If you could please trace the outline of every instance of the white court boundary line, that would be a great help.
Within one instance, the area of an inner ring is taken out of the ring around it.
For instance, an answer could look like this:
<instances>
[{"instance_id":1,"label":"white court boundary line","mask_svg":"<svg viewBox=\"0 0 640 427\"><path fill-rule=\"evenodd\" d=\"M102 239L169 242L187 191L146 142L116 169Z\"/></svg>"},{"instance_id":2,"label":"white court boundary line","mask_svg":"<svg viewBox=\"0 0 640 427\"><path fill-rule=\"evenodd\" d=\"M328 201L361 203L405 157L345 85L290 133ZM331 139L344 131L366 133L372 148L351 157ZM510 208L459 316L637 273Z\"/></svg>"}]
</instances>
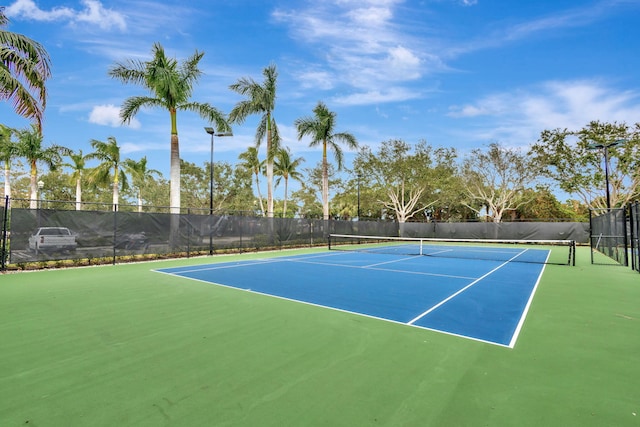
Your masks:
<instances>
[{"instance_id":1,"label":"white court boundary line","mask_svg":"<svg viewBox=\"0 0 640 427\"><path fill-rule=\"evenodd\" d=\"M349 265L306 261L299 258L279 257L240 261L235 264L217 266L204 268L199 268L169 272L158 270L151 270L160 273L186 279L265 296L355 315L412 327L493 345L513 349L523 325L546 266L542 267L516 328L508 345L475 337L414 324L419 320L478 283L508 264L529 250L525 249L479 278L407 271L401 270L376 268L369 266L355 266ZM408 322L404 322L386 318L305 301L239 287L181 275L185 273L264 264L275 263L278 262L290 262L334 266L349 268L366 269L423 275L474 280L470 284L459 290L413 319ZM340 254L319 254L321 255L301 256L307 258L320 258ZM414 257L410 257L403 260L414 259ZM547 261L550 255L549 251Z\"/></svg>"},{"instance_id":2,"label":"white court boundary line","mask_svg":"<svg viewBox=\"0 0 640 427\"><path fill-rule=\"evenodd\" d=\"M476 279L466 286L462 288L443 300L438 303L408 322L408 324L413 324L419 320L443 305L457 296L464 292L484 279L498 270L507 265L516 258L521 255L525 253L529 249L525 249L507 261L506 261L500 265Z\"/></svg>"},{"instance_id":3,"label":"white court boundary line","mask_svg":"<svg viewBox=\"0 0 640 427\"><path fill-rule=\"evenodd\" d=\"M345 256L343 251L338 253L324 254L307 256L303 255L298 258L283 257L275 258L268 258L238 261L235 263L208 264L194 268L172 271L171 272L154 270L163 273L177 276L184 274L242 267L283 262L288 262L317 265L322 265L332 267L339 267L355 269L365 269L377 271L382 271L426 276L468 280L473 280L477 279L476 277L462 276L446 274L424 272L387 268L378 268L375 266L397 262L416 259L414 256L386 262L360 266L336 263L308 261L310 259L334 256Z\"/></svg>"}]
</instances>

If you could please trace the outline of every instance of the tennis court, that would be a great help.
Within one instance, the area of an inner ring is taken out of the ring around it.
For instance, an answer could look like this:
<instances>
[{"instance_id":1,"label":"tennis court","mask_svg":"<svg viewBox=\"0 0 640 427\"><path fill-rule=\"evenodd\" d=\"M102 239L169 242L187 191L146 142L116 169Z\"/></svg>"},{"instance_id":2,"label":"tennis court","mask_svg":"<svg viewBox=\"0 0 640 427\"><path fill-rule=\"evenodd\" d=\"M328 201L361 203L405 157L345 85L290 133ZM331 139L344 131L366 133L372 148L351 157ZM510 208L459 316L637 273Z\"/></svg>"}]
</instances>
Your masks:
<instances>
[{"instance_id":1,"label":"tennis court","mask_svg":"<svg viewBox=\"0 0 640 427\"><path fill-rule=\"evenodd\" d=\"M578 247L576 267L511 261L432 311L446 313L441 323L406 325L413 318L506 261L470 260L306 249L4 274L0 278L0 426L99 426L337 426L637 426L640 415L640 389L634 379L639 377L640 327L638 274L630 269L590 264L590 248ZM504 314L498 324L511 323L527 314L513 347L495 343L506 338L476 338L471 330L452 332L443 329L478 311L477 301L487 305L517 307L518 315ZM443 287L439 292L415 292L405 281L415 280L413 287ZM379 288L391 286L403 297L396 300ZM516 287L528 267L527 291ZM242 276L247 283L234 283L247 292L233 288L232 275ZM202 278L195 279L173 273L189 271ZM436 274L466 277L441 281ZM497 302L482 294L490 290L499 297ZM526 311L521 303L534 294ZM336 277L355 278L340 285ZM298 295L287 289L293 284L298 284ZM444 308L449 302L465 309ZM506 295L518 294L519 304ZM227 286L212 285L212 279ZM558 248L551 248L550 260Z\"/></svg>"},{"instance_id":2,"label":"tennis court","mask_svg":"<svg viewBox=\"0 0 640 427\"><path fill-rule=\"evenodd\" d=\"M477 246L460 248L444 245L433 245L427 250L434 255L446 253L449 257L401 255L416 251L405 240L401 246L395 241L390 249L388 244L360 245L357 251L346 250L246 261L156 270L160 272L286 299L349 312L407 325L429 329L504 346L513 347L551 250L522 247L489 247ZM478 252L477 259L458 259L467 256L469 251ZM454 251L461 251L458 257L452 258Z\"/></svg>"}]
</instances>

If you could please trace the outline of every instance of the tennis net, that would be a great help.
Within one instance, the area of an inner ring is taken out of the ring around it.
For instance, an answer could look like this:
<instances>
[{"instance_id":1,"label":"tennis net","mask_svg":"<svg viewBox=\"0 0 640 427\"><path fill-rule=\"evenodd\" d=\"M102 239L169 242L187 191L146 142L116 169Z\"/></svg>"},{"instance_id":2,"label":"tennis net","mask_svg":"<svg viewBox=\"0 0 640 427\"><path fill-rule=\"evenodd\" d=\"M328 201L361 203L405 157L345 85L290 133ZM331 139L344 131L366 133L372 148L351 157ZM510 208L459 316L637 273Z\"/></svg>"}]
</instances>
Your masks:
<instances>
[{"instance_id":1,"label":"tennis net","mask_svg":"<svg viewBox=\"0 0 640 427\"><path fill-rule=\"evenodd\" d=\"M411 238L330 234L328 240L328 250L353 251L384 254L409 255L469 259L567 265L575 265L575 240L509 240L487 239L453 239L431 238Z\"/></svg>"}]
</instances>

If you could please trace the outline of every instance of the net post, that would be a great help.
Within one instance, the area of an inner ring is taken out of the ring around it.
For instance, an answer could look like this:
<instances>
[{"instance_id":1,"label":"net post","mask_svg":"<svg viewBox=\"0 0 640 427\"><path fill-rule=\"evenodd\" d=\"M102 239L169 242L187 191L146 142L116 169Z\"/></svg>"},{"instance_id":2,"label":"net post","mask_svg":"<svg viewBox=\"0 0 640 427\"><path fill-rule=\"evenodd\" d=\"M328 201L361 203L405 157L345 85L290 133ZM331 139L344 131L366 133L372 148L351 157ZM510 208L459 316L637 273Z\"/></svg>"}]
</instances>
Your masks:
<instances>
[{"instance_id":1,"label":"net post","mask_svg":"<svg viewBox=\"0 0 640 427\"><path fill-rule=\"evenodd\" d=\"M328 250L331 250L331 234L329 233L327 237L328 245Z\"/></svg>"},{"instance_id":2,"label":"net post","mask_svg":"<svg viewBox=\"0 0 640 427\"><path fill-rule=\"evenodd\" d=\"M576 241L571 239L570 244L569 257L568 264L572 266L575 266L576 252Z\"/></svg>"}]
</instances>

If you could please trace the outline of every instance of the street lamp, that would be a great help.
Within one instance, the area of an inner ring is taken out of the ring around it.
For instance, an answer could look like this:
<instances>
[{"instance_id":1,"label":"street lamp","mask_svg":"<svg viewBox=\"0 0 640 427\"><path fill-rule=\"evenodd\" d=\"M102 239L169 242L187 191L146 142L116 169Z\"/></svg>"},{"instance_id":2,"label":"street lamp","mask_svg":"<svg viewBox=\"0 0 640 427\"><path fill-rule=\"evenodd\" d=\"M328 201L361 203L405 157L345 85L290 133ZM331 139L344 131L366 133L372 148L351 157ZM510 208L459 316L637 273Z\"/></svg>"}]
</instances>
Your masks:
<instances>
[{"instance_id":1,"label":"street lamp","mask_svg":"<svg viewBox=\"0 0 640 427\"><path fill-rule=\"evenodd\" d=\"M209 215L212 216L213 214L213 193L214 171L213 159L214 147L214 136L222 137L229 136L233 136L232 132L217 132L211 127L204 127L206 132L211 135L210 148L210 183L209 206ZM213 244L212 239L213 229L213 225L211 222L210 226L209 239L209 254L212 255L213 253Z\"/></svg>"},{"instance_id":2,"label":"street lamp","mask_svg":"<svg viewBox=\"0 0 640 427\"><path fill-rule=\"evenodd\" d=\"M603 149L604 154L605 170L606 199L606 205L608 211L611 209L610 198L609 180L608 153L608 149L615 146L620 145L628 141L625 139L620 139L605 143L600 143L592 142L586 146L589 149Z\"/></svg>"}]
</instances>

